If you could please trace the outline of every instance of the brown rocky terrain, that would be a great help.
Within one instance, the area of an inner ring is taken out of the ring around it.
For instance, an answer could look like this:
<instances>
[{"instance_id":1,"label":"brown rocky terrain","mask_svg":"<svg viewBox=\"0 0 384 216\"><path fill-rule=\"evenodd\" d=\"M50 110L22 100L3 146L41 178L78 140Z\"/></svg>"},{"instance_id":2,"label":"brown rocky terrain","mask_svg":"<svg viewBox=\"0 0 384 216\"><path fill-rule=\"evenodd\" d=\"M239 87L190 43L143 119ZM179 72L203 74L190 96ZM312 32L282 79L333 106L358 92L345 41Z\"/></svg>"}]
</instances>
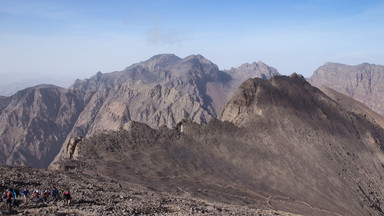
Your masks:
<instances>
[{"instance_id":1,"label":"brown rocky terrain","mask_svg":"<svg viewBox=\"0 0 384 216\"><path fill-rule=\"evenodd\" d=\"M229 99L228 95L233 93L244 79L256 76L268 78L278 72L261 63L244 65L236 69L232 69L228 72L220 71L217 66L200 55L193 55L182 59L174 55L165 54L155 56L146 61L135 64L122 71L103 74L99 72L89 79L75 81L71 88L66 89L50 86L40 86L23 90L12 96L0 98L0 164L17 165L25 165L35 167L47 167L58 152L63 143L76 136L87 136L110 130L117 130L131 121L137 121L145 123L154 128L164 125L171 128L183 119L188 118L200 124L204 124L214 117Z\"/></svg>"},{"instance_id":2,"label":"brown rocky terrain","mask_svg":"<svg viewBox=\"0 0 384 216\"><path fill-rule=\"evenodd\" d=\"M36 204L34 200L27 199L26 203L23 198L18 198L19 206L10 211L6 210L3 201L0 205L0 209L1 215L100 215L238 215L279 216L293 216L295 215L284 212L265 209L256 209L245 206L233 205L220 202L210 202L206 200L186 196L182 190L176 189L178 192L174 194L159 191L152 188L147 188L140 185L108 178L100 175L90 175L86 173L80 173L65 171L56 171L24 167L18 167L0 166L0 175L2 176L0 184L0 192L6 191L9 186L21 190L26 188L30 191L37 189L50 189L55 186L58 190L62 198L63 191L70 190L72 195L72 202L70 206L64 205L62 200L53 202L49 196L48 202Z\"/></svg>"},{"instance_id":3,"label":"brown rocky terrain","mask_svg":"<svg viewBox=\"0 0 384 216\"><path fill-rule=\"evenodd\" d=\"M339 104L345 109L352 113L355 113L359 115L369 119L369 121L377 123L379 125L384 128L384 116L381 115L377 113L370 109L362 103L358 101L357 101L351 97L338 92L335 90L325 86L320 87L321 91L334 100Z\"/></svg>"},{"instance_id":4,"label":"brown rocky terrain","mask_svg":"<svg viewBox=\"0 0 384 216\"><path fill-rule=\"evenodd\" d=\"M84 139L73 140L67 143L50 168L56 170L80 170L91 175L102 175L119 181L132 183L174 195L180 195L209 202L217 202L255 209L266 209L304 215L383 215L383 200L384 144L384 129L363 112L353 112L308 83L302 76L294 74L290 77L278 76L267 81L262 79L250 79L243 83L233 98L225 107L220 115L220 120L211 120L208 124L199 125L190 121L184 121L172 129L164 127L154 129L142 123L132 122L119 130L103 133Z\"/></svg>"},{"instance_id":5,"label":"brown rocky terrain","mask_svg":"<svg viewBox=\"0 0 384 216\"><path fill-rule=\"evenodd\" d=\"M355 66L351 66L334 63L326 63L326 64L318 68L310 78L308 79L311 84L318 87L326 86L344 94L352 97L383 116L384 116L384 66L366 63Z\"/></svg>"}]
</instances>

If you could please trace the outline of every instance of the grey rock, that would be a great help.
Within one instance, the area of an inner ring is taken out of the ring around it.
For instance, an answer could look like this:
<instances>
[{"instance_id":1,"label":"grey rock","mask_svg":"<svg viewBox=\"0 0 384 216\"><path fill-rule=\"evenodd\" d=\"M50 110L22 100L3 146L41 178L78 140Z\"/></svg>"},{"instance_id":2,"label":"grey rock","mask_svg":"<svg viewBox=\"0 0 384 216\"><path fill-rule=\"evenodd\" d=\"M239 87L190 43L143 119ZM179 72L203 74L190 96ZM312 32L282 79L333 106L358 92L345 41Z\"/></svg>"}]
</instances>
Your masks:
<instances>
[{"instance_id":1,"label":"grey rock","mask_svg":"<svg viewBox=\"0 0 384 216\"><path fill-rule=\"evenodd\" d=\"M308 80L311 84L318 87L325 86L333 89L341 93L352 97L383 116L384 116L384 66L366 63L355 66L351 66L337 63L327 63L317 69L314 73Z\"/></svg>"}]
</instances>

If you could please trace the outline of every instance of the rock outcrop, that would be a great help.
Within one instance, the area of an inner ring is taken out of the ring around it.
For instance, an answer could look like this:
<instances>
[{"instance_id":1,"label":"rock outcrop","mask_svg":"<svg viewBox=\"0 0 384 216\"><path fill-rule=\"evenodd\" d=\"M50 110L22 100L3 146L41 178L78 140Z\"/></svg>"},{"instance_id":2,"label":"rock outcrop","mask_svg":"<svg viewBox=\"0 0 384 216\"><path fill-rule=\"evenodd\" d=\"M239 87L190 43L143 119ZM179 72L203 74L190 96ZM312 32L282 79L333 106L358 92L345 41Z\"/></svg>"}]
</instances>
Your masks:
<instances>
[{"instance_id":1,"label":"rock outcrop","mask_svg":"<svg viewBox=\"0 0 384 216\"><path fill-rule=\"evenodd\" d=\"M384 66L366 63L355 66L351 66L334 63L326 63L326 64L318 68L308 80L313 85L319 87L326 86L335 90L341 93L352 97L383 116L384 116Z\"/></svg>"}]
</instances>

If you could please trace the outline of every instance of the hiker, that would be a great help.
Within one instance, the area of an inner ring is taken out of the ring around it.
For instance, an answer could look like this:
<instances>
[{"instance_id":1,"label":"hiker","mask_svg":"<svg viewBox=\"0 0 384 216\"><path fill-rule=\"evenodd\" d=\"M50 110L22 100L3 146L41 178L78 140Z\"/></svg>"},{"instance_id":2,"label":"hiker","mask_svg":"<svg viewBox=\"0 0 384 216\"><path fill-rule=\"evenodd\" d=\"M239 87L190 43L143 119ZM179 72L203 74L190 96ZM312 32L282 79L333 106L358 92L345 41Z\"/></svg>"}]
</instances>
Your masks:
<instances>
[{"instance_id":1,"label":"hiker","mask_svg":"<svg viewBox=\"0 0 384 216\"><path fill-rule=\"evenodd\" d=\"M17 196L20 194L18 189L10 188L9 188L12 195L11 202L12 202L12 206L18 206L17 200Z\"/></svg>"},{"instance_id":2,"label":"hiker","mask_svg":"<svg viewBox=\"0 0 384 216\"><path fill-rule=\"evenodd\" d=\"M12 201L14 197L14 195L11 188L8 188L7 192L6 193L6 209L9 211L11 211L12 207Z\"/></svg>"},{"instance_id":3,"label":"hiker","mask_svg":"<svg viewBox=\"0 0 384 216\"><path fill-rule=\"evenodd\" d=\"M48 199L49 194L47 190L44 190L42 198L43 202L46 203Z\"/></svg>"},{"instance_id":4,"label":"hiker","mask_svg":"<svg viewBox=\"0 0 384 216\"><path fill-rule=\"evenodd\" d=\"M39 203L41 201L40 198L39 190L37 189L36 189L33 194L33 198L34 198L36 203Z\"/></svg>"},{"instance_id":5,"label":"hiker","mask_svg":"<svg viewBox=\"0 0 384 216\"><path fill-rule=\"evenodd\" d=\"M51 194L53 201L57 201L58 199L58 191L56 187L53 187L52 192L51 190Z\"/></svg>"},{"instance_id":6,"label":"hiker","mask_svg":"<svg viewBox=\"0 0 384 216\"><path fill-rule=\"evenodd\" d=\"M24 202L27 202L27 198L29 198L30 193L28 189L27 190L26 188L22 190L21 194L22 194L24 198Z\"/></svg>"},{"instance_id":7,"label":"hiker","mask_svg":"<svg viewBox=\"0 0 384 216\"><path fill-rule=\"evenodd\" d=\"M72 199L69 191L65 191L64 196L64 201L66 205L70 205L71 199Z\"/></svg>"}]
</instances>

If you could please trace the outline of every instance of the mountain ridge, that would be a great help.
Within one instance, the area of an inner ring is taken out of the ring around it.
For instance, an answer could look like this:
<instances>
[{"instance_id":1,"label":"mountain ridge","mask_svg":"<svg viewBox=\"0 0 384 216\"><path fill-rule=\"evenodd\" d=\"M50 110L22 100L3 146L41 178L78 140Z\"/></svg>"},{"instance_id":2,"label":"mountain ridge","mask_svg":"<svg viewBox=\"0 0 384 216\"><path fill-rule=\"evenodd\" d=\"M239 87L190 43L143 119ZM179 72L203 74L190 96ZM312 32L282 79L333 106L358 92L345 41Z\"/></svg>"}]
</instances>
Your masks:
<instances>
[{"instance_id":1,"label":"mountain ridge","mask_svg":"<svg viewBox=\"0 0 384 216\"><path fill-rule=\"evenodd\" d=\"M164 127L154 129L142 123L133 122L125 129L98 134L75 143L67 143L69 151L63 151L51 166L52 169L78 169L134 183L172 193L172 188L182 188L185 193L201 199L221 201L241 206L246 205L305 215L382 215L382 208L380 200L384 199L383 180L380 176L384 175L383 163L384 129L360 114L351 112L306 81L302 76L294 74L290 77L277 76L269 80L256 78L245 81L222 111L219 119L213 119L202 126L187 119L172 129Z\"/></svg>"}]
</instances>

